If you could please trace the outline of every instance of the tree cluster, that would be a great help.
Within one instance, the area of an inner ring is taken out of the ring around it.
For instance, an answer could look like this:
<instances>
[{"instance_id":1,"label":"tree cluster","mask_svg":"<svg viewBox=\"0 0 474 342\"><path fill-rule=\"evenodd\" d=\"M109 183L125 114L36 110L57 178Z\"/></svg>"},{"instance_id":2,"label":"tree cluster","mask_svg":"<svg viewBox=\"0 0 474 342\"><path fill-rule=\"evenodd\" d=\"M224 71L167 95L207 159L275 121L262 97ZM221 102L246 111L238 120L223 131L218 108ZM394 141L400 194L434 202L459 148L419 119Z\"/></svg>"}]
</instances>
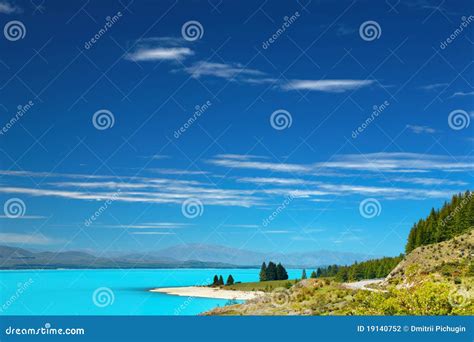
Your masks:
<instances>
[{"instance_id":1,"label":"tree cluster","mask_svg":"<svg viewBox=\"0 0 474 342\"><path fill-rule=\"evenodd\" d=\"M286 270L282 265L281 263L276 264L271 261L270 261L267 266L265 262L262 264L259 276L260 280L261 281L282 280L286 280L288 279L288 275Z\"/></svg>"},{"instance_id":2,"label":"tree cluster","mask_svg":"<svg viewBox=\"0 0 474 342\"><path fill-rule=\"evenodd\" d=\"M388 275L395 266L403 259L403 255L396 257L386 257L379 259L375 259L353 264L349 266L330 265L326 267L320 267L311 273L311 278L328 277L333 277L339 281L356 281L366 279L382 278Z\"/></svg>"},{"instance_id":3,"label":"tree cluster","mask_svg":"<svg viewBox=\"0 0 474 342\"><path fill-rule=\"evenodd\" d=\"M215 275L213 279L212 287L213 286L219 286L224 285L223 275ZM234 279L232 275L229 275L226 282L226 285L233 285L234 283Z\"/></svg>"},{"instance_id":4,"label":"tree cluster","mask_svg":"<svg viewBox=\"0 0 474 342\"><path fill-rule=\"evenodd\" d=\"M474 197L472 192L467 191L463 194L454 195L449 203L445 202L442 208L438 210L432 209L429 215L426 219L420 219L412 228L409 234L406 249L407 253L420 246L444 241L466 232L474 226Z\"/></svg>"}]
</instances>

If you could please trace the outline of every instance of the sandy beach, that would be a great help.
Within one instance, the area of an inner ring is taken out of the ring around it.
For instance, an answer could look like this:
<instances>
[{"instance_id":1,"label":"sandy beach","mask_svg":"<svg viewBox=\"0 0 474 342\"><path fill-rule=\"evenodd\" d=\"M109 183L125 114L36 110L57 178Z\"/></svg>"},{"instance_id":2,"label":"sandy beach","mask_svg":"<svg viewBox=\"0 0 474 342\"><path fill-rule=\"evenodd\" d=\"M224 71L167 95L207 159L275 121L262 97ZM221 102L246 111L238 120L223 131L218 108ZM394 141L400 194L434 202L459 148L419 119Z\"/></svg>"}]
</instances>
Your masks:
<instances>
[{"instance_id":1,"label":"sandy beach","mask_svg":"<svg viewBox=\"0 0 474 342\"><path fill-rule=\"evenodd\" d=\"M166 294L180 296L224 299L247 300L255 298L263 294L263 292L259 291L243 291L223 290L223 289L207 287L190 286L188 287L182 287L160 288L156 288L149 291L153 292L164 293Z\"/></svg>"}]
</instances>

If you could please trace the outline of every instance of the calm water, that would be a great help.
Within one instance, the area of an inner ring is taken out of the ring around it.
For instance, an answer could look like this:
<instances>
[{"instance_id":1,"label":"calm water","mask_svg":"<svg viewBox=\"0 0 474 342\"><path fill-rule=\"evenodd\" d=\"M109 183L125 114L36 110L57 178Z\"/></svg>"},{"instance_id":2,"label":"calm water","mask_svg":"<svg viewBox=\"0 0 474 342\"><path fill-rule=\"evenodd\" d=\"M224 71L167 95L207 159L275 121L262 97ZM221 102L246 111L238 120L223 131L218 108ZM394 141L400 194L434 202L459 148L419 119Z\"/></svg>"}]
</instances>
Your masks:
<instances>
[{"instance_id":1,"label":"calm water","mask_svg":"<svg viewBox=\"0 0 474 342\"><path fill-rule=\"evenodd\" d=\"M182 297L150 292L146 290L157 287L164 287L202 285L212 282L214 274L222 274L226 281L228 274L232 274L235 280L245 282L258 280L259 269L165 269L153 270L39 270L17 271L0 271L0 315L194 315L218 306L224 306L229 300ZM288 270L290 280L301 276L301 270Z\"/></svg>"}]
</instances>

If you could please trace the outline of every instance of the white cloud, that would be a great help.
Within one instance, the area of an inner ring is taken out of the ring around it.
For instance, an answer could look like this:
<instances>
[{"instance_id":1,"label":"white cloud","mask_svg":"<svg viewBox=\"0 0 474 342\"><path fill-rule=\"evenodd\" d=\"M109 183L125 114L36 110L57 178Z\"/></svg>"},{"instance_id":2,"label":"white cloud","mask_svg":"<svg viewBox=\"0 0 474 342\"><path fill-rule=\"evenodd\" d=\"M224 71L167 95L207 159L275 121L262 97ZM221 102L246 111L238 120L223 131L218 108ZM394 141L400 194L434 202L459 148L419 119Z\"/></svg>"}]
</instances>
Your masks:
<instances>
[{"instance_id":1,"label":"white cloud","mask_svg":"<svg viewBox=\"0 0 474 342\"><path fill-rule=\"evenodd\" d=\"M304 90L325 92L334 93L340 93L356 89L362 87L370 86L376 81L372 80L365 80L343 79L328 79L324 80L291 80L287 83L282 86L283 90Z\"/></svg>"},{"instance_id":2,"label":"white cloud","mask_svg":"<svg viewBox=\"0 0 474 342\"><path fill-rule=\"evenodd\" d=\"M184 68L184 71L191 75L192 77L197 78L208 76L222 78L227 80L238 81L257 84L275 82L276 80L272 78L268 78L264 72L254 69L249 68L239 63L217 63L204 61L200 61L189 67Z\"/></svg>"},{"instance_id":3,"label":"white cloud","mask_svg":"<svg viewBox=\"0 0 474 342\"><path fill-rule=\"evenodd\" d=\"M434 84L429 84L419 87L419 88L423 90L430 91L436 90L440 88L445 88L450 85L449 84L449 83L432 83Z\"/></svg>"},{"instance_id":4,"label":"white cloud","mask_svg":"<svg viewBox=\"0 0 474 342\"><path fill-rule=\"evenodd\" d=\"M162 60L175 61L179 61L185 58L185 57L193 55L194 53L192 50L186 47L152 47L148 48L140 48L132 53L128 53L125 58L132 61L157 61Z\"/></svg>"},{"instance_id":5,"label":"white cloud","mask_svg":"<svg viewBox=\"0 0 474 342\"><path fill-rule=\"evenodd\" d=\"M462 91L458 92L455 92L451 97L451 98L456 97L473 96L474 96L474 91L467 92L463 92Z\"/></svg>"},{"instance_id":6,"label":"white cloud","mask_svg":"<svg viewBox=\"0 0 474 342\"><path fill-rule=\"evenodd\" d=\"M7 14L20 13L22 12L21 8L17 7L16 5L12 5L10 2L4 1L0 1L0 13Z\"/></svg>"},{"instance_id":7,"label":"white cloud","mask_svg":"<svg viewBox=\"0 0 474 342\"><path fill-rule=\"evenodd\" d=\"M0 240L2 244L16 244L39 245L45 245L57 243L58 241L39 234L29 234L7 233L0 233Z\"/></svg>"},{"instance_id":8,"label":"white cloud","mask_svg":"<svg viewBox=\"0 0 474 342\"><path fill-rule=\"evenodd\" d=\"M436 133L436 130L430 127L426 126L410 125L406 125L406 127L414 133L417 134L423 134L421 133L431 134Z\"/></svg>"}]
</instances>

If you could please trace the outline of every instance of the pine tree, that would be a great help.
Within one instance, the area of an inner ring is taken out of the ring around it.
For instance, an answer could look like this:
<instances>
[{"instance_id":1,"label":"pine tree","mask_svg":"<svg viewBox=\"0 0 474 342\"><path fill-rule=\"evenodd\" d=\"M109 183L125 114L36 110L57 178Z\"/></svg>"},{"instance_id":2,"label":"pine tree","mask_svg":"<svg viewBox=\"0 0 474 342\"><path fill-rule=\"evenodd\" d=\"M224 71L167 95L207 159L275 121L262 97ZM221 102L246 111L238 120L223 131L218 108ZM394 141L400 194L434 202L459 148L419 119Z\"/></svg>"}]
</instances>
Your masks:
<instances>
[{"instance_id":1,"label":"pine tree","mask_svg":"<svg viewBox=\"0 0 474 342\"><path fill-rule=\"evenodd\" d=\"M222 275L220 275L218 279L218 285L224 285L224 281Z\"/></svg>"},{"instance_id":2,"label":"pine tree","mask_svg":"<svg viewBox=\"0 0 474 342\"><path fill-rule=\"evenodd\" d=\"M277 280L277 268L275 264L271 261L270 261L267 267L266 272L266 279L269 280Z\"/></svg>"},{"instance_id":3,"label":"pine tree","mask_svg":"<svg viewBox=\"0 0 474 342\"><path fill-rule=\"evenodd\" d=\"M263 262L261 268L259 276L260 281L265 281L267 280L266 275L266 268L267 270L266 264L267 263Z\"/></svg>"},{"instance_id":4,"label":"pine tree","mask_svg":"<svg viewBox=\"0 0 474 342\"><path fill-rule=\"evenodd\" d=\"M306 271L304 268L302 272L302 277L300 278L304 279L307 279Z\"/></svg>"},{"instance_id":5,"label":"pine tree","mask_svg":"<svg viewBox=\"0 0 474 342\"><path fill-rule=\"evenodd\" d=\"M213 279L213 284L211 285L215 286L219 285L219 280L217 275L215 275Z\"/></svg>"},{"instance_id":6,"label":"pine tree","mask_svg":"<svg viewBox=\"0 0 474 342\"><path fill-rule=\"evenodd\" d=\"M229 275L227 279L226 285L233 285L234 283L234 277L233 279L232 275Z\"/></svg>"},{"instance_id":7,"label":"pine tree","mask_svg":"<svg viewBox=\"0 0 474 342\"><path fill-rule=\"evenodd\" d=\"M288 279L288 275L286 269L281 265L283 264L279 263L276 268L276 279L279 280L286 280Z\"/></svg>"},{"instance_id":8,"label":"pine tree","mask_svg":"<svg viewBox=\"0 0 474 342\"><path fill-rule=\"evenodd\" d=\"M316 272L313 270L311 273L310 278L317 278Z\"/></svg>"}]
</instances>

